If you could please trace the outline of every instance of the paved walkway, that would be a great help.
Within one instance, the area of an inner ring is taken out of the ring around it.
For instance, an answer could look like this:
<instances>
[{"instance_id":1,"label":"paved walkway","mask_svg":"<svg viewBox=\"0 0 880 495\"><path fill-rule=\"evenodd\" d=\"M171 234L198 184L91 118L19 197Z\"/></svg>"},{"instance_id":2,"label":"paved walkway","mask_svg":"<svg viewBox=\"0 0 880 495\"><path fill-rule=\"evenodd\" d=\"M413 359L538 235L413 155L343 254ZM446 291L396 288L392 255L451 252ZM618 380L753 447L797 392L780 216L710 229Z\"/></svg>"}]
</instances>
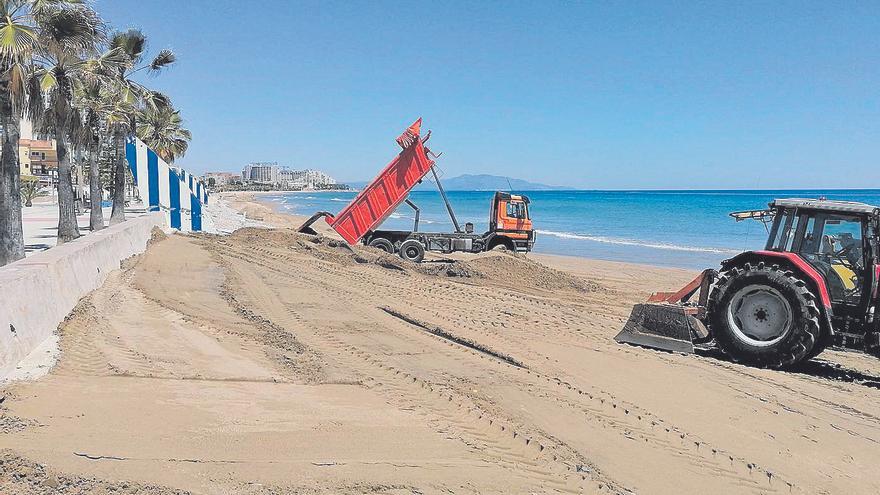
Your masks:
<instances>
[{"instance_id":1,"label":"paved walkway","mask_svg":"<svg viewBox=\"0 0 880 495\"><path fill-rule=\"evenodd\" d=\"M25 241L26 257L57 245L57 230L59 214L57 203L53 202L53 198L39 198L40 202L35 202L33 207L23 207L22 212L23 228ZM83 214L77 217L81 235L87 235L91 232L89 228L89 213L87 209ZM145 212L140 204L136 204L126 209L126 218L139 216ZM105 224L108 224L112 208L104 208Z\"/></svg>"}]
</instances>

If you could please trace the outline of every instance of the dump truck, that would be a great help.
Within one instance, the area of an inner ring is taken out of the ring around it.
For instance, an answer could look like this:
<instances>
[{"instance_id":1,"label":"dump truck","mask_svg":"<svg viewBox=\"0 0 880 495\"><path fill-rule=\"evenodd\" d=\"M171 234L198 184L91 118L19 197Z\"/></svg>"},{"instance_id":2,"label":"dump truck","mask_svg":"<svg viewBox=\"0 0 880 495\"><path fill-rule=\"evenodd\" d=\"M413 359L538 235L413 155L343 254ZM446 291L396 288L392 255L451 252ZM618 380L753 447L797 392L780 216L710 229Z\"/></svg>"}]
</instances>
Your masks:
<instances>
[{"instance_id":1,"label":"dump truck","mask_svg":"<svg viewBox=\"0 0 880 495\"><path fill-rule=\"evenodd\" d=\"M503 246L511 251L528 252L533 248L536 238L529 212L529 197L500 191L495 192L490 206L489 229L482 233L475 233L473 224L460 225L437 173L434 160L440 156L426 148L431 132L421 137L421 117L398 137L396 141L402 150L355 198L336 215L323 211L316 212L299 228L300 232L315 235L313 224L321 218L346 241L353 245L359 243L400 255L403 259L421 263L427 251L450 253L459 251L477 253ZM409 192L431 173L454 228L454 232L423 232L419 230L420 209L409 197ZM376 230L399 206L405 203L414 211L413 230Z\"/></svg>"},{"instance_id":2,"label":"dump truck","mask_svg":"<svg viewBox=\"0 0 880 495\"><path fill-rule=\"evenodd\" d=\"M653 293L646 304L637 304L623 329L615 338L618 342L686 353L699 349L718 348L735 361L763 367L780 368L792 366L816 356L831 345L880 355L880 321L876 317L880 279L880 207L854 202L820 199L776 199L766 209L730 213L737 220L760 220L768 227L768 238L764 250L744 252L722 262L720 270L707 269L678 292Z\"/></svg>"}]
</instances>

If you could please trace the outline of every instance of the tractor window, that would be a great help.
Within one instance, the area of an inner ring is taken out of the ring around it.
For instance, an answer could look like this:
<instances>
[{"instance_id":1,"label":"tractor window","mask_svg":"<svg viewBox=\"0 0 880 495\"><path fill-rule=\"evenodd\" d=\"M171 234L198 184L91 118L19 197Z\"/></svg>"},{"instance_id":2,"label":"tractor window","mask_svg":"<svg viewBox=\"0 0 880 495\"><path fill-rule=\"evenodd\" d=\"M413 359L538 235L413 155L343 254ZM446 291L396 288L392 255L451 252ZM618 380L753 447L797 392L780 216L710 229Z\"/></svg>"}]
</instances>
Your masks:
<instances>
[{"instance_id":1,"label":"tractor window","mask_svg":"<svg viewBox=\"0 0 880 495\"><path fill-rule=\"evenodd\" d=\"M857 305L861 298L864 279L864 257L862 237L862 221L857 217L829 214L817 214L807 226L801 246L800 254L824 274L829 286L832 299Z\"/></svg>"},{"instance_id":2,"label":"tractor window","mask_svg":"<svg viewBox=\"0 0 880 495\"><path fill-rule=\"evenodd\" d=\"M776 216L774 228L772 242L768 245L768 249L779 251L785 251L790 248L794 234L792 227L794 216L794 212L790 209Z\"/></svg>"},{"instance_id":3,"label":"tractor window","mask_svg":"<svg viewBox=\"0 0 880 495\"><path fill-rule=\"evenodd\" d=\"M509 201L506 206L506 216L510 218L522 219L526 219L525 204L521 202L517 202Z\"/></svg>"}]
</instances>

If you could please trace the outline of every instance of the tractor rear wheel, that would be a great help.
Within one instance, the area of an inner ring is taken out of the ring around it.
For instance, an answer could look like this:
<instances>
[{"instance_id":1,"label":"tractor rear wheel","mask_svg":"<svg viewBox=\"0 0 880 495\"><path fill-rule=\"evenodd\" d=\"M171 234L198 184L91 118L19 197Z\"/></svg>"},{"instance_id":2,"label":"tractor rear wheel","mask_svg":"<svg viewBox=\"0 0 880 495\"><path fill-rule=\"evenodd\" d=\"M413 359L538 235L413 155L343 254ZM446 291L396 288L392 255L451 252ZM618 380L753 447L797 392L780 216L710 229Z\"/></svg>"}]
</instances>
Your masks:
<instances>
[{"instance_id":1,"label":"tractor rear wheel","mask_svg":"<svg viewBox=\"0 0 880 495\"><path fill-rule=\"evenodd\" d=\"M778 265L768 266L761 262L754 265L749 263L729 269L721 274L709 298L708 317L710 328L720 348L735 361L761 366L776 368L790 366L808 358L820 338L819 313L814 296L804 281L800 279L791 271L784 270Z\"/></svg>"}]
</instances>

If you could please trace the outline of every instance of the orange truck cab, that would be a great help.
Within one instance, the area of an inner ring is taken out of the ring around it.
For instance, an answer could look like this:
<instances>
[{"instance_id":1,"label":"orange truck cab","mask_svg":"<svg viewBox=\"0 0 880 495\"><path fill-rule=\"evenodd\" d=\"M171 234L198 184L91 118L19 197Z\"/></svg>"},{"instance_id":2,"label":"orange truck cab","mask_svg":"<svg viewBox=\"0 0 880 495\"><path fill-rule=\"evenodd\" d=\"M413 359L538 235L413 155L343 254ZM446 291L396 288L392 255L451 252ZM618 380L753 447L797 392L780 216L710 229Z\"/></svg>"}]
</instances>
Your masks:
<instances>
[{"instance_id":1,"label":"orange truck cab","mask_svg":"<svg viewBox=\"0 0 880 495\"><path fill-rule=\"evenodd\" d=\"M490 213L489 231L486 235L488 241L487 248L491 249L501 244L514 251L531 251L535 241L535 235L529 213L529 197L499 191L495 193L494 199L491 206Z\"/></svg>"}]
</instances>

